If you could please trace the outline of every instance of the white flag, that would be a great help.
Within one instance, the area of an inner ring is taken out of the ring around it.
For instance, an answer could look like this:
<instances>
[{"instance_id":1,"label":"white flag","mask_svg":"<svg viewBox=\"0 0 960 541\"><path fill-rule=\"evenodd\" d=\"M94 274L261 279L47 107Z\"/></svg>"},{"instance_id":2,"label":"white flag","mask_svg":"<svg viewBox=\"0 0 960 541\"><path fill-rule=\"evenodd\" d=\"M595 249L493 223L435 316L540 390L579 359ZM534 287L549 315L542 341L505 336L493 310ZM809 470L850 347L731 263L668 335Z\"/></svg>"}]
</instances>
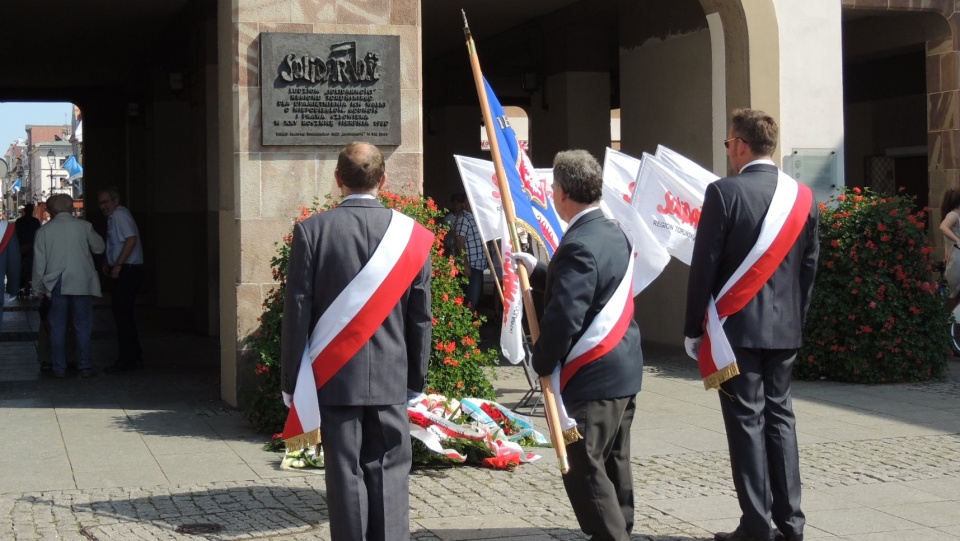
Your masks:
<instances>
[{"instance_id":1,"label":"white flag","mask_svg":"<svg viewBox=\"0 0 960 541\"><path fill-rule=\"evenodd\" d=\"M633 235L633 242L634 273L633 278L633 296L637 295L655 279L662 271L670 260L670 255L654 236L635 209L623 199L616 189L605 182L603 186L603 198L601 204L602 209L607 216L617 220L626 229Z\"/></svg>"},{"instance_id":2,"label":"white flag","mask_svg":"<svg viewBox=\"0 0 960 541\"><path fill-rule=\"evenodd\" d=\"M692 179L687 175L678 174L677 170L666 162L652 155L644 153L632 204L659 243L673 256L689 265L692 256L693 246L702 208L706 187L710 183L700 180Z\"/></svg>"},{"instance_id":3,"label":"white flag","mask_svg":"<svg viewBox=\"0 0 960 541\"><path fill-rule=\"evenodd\" d=\"M623 201L630 203L634 193L636 181L641 164L641 160L607 147L603 167L603 184L610 187Z\"/></svg>"},{"instance_id":4,"label":"white flag","mask_svg":"<svg viewBox=\"0 0 960 541\"><path fill-rule=\"evenodd\" d=\"M456 155L454 157L461 175L462 181L471 206L471 210L476 222L481 236L484 242L500 238L500 223L503 212L498 183L493 163L491 161Z\"/></svg>"},{"instance_id":5,"label":"white flag","mask_svg":"<svg viewBox=\"0 0 960 541\"><path fill-rule=\"evenodd\" d=\"M519 277L516 272L513 255L514 251L505 216L501 216L502 281L503 299L503 319L501 329L500 345L503 356L513 364L518 364L523 360L525 353L523 346L524 331L522 327L523 303Z\"/></svg>"},{"instance_id":6,"label":"white flag","mask_svg":"<svg viewBox=\"0 0 960 541\"><path fill-rule=\"evenodd\" d=\"M677 175L685 179L692 184L698 184L702 185L704 192L708 184L718 179L718 176L686 157L662 145L658 145L655 156L670 166Z\"/></svg>"}]
</instances>

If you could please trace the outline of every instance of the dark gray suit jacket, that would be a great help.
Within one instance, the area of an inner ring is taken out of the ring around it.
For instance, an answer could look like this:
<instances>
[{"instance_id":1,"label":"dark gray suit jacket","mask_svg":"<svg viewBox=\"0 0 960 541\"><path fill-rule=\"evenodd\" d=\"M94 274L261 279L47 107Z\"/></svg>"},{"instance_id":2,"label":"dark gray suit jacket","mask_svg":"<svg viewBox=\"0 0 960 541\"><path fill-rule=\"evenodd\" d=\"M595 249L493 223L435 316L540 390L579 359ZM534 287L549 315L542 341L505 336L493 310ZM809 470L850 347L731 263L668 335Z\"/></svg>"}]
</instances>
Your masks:
<instances>
[{"instance_id":1,"label":"dark gray suit jacket","mask_svg":"<svg viewBox=\"0 0 960 541\"><path fill-rule=\"evenodd\" d=\"M375 199L349 199L334 209L312 216L295 226L286 283L281 343L282 390L293 394L301 357L312 329L322 314L369 260L386 232L392 212ZM389 405L405 402L407 388L420 392L425 386L432 334L432 319L430 285L431 265L429 257L419 274L376 332L351 360L318 391L319 404L331 406Z\"/></svg>"},{"instance_id":2,"label":"dark gray suit jacket","mask_svg":"<svg viewBox=\"0 0 960 541\"><path fill-rule=\"evenodd\" d=\"M774 165L757 164L749 167L741 174L717 180L707 188L690 267L684 334L695 339L703 334L703 324L710 295L717 295L758 239L761 225L771 203L778 179L778 170ZM817 203L813 200L807 221L796 242L780 266L752 300L739 312L730 316L723 327L732 347L772 349L793 349L802 346L802 328L810 303L819 249Z\"/></svg>"},{"instance_id":3,"label":"dark gray suit jacket","mask_svg":"<svg viewBox=\"0 0 960 541\"><path fill-rule=\"evenodd\" d=\"M544 312L540 322L540 336L533 348L533 367L540 376L550 375L558 363L562 363L572 347L613 295L627 270L631 251L623 231L597 209L582 216L566 232L548 267L541 262L531 276L531 286L544 292ZM628 330L619 344L606 355L582 367L570 381L562 394L564 400L596 400L631 396L640 391L643 367L639 329L635 321L631 320Z\"/></svg>"}]
</instances>

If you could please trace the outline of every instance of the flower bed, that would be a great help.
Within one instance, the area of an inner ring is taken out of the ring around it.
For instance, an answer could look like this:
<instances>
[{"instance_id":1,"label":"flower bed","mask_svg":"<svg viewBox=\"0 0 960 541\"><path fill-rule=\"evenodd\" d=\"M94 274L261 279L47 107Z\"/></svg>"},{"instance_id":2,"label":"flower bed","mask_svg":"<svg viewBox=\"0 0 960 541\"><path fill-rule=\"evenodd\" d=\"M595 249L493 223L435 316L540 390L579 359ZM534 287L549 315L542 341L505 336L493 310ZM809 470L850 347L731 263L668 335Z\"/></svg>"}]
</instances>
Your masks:
<instances>
[{"instance_id":1,"label":"flower bed","mask_svg":"<svg viewBox=\"0 0 960 541\"><path fill-rule=\"evenodd\" d=\"M827 204L821 203L819 228L820 256L812 302L804 330L805 341L794 370L795 377L806 379L825 378L840 381L866 383L916 381L943 378L949 354L948 315L933 276L933 249L928 239L925 211L914 211L914 198L904 195L884 196L867 189L853 188L846 190Z\"/></svg>"}]
</instances>

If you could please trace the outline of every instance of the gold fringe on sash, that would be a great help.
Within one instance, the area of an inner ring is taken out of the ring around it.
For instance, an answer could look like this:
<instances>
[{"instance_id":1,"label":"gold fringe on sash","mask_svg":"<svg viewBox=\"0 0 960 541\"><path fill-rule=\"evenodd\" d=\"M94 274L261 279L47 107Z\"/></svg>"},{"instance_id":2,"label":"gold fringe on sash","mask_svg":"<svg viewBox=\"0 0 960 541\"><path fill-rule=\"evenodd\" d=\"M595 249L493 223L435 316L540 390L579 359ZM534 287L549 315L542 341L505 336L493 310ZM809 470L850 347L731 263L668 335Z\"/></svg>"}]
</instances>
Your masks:
<instances>
[{"instance_id":1,"label":"gold fringe on sash","mask_svg":"<svg viewBox=\"0 0 960 541\"><path fill-rule=\"evenodd\" d=\"M706 390L714 389L718 389L722 383L740 374L738 366L736 362L735 362L702 379Z\"/></svg>"},{"instance_id":2,"label":"gold fringe on sash","mask_svg":"<svg viewBox=\"0 0 960 541\"><path fill-rule=\"evenodd\" d=\"M579 440L583 439L576 426L562 432L562 436L565 444L569 445Z\"/></svg>"},{"instance_id":3,"label":"gold fringe on sash","mask_svg":"<svg viewBox=\"0 0 960 541\"><path fill-rule=\"evenodd\" d=\"M315 430L284 440L287 452L302 450L311 447L318 446L321 442L320 428L315 429Z\"/></svg>"}]
</instances>

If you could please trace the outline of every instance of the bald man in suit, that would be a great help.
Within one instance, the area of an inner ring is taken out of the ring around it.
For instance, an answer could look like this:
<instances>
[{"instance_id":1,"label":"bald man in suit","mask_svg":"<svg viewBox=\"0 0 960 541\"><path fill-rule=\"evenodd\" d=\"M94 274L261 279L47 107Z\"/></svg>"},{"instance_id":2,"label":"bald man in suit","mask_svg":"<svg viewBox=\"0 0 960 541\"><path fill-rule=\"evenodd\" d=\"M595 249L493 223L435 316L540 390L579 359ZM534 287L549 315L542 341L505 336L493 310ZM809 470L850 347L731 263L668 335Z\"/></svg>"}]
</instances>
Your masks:
<instances>
[{"instance_id":1,"label":"bald man in suit","mask_svg":"<svg viewBox=\"0 0 960 541\"><path fill-rule=\"evenodd\" d=\"M432 333L430 248L425 255L402 264L413 280L396 287L396 300L388 300L381 290L369 301L383 307L386 318L370 324L372 334L316 391L319 404L331 537L333 541L389 541L409 539L409 474L412 456L406 405L408 390L419 393L425 388ZM313 328L343 292L356 284L357 275L371 260L394 221L410 220L387 208L375 197L386 181L384 157L374 145L359 142L348 145L339 156L334 178L346 199L335 208L312 216L295 225L286 284L281 342L282 390L288 406L295 390L301 358ZM412 226L428 236L431 244L433 236L418 224Z\"/></svg>"}]
</instances>

